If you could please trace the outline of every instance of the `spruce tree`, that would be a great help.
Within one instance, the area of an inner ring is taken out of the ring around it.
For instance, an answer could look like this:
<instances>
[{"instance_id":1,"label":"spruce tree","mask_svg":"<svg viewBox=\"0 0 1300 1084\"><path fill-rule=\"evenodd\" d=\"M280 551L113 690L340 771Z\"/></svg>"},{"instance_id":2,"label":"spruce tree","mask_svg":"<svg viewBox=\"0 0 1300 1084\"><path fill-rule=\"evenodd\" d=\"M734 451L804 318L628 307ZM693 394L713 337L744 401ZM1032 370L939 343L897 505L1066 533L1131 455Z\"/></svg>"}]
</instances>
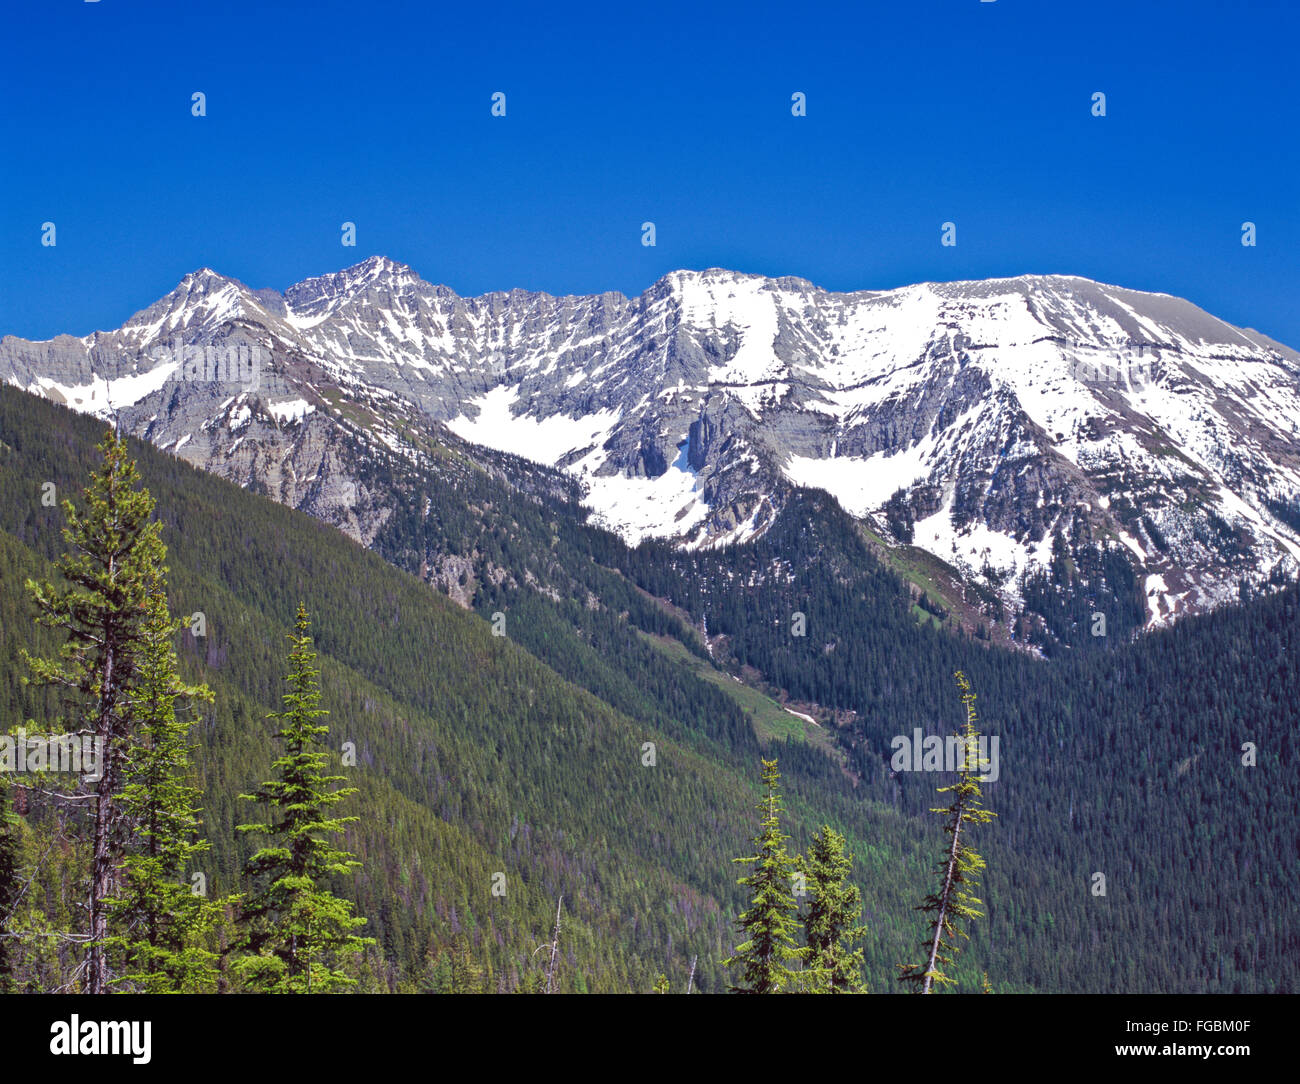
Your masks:
<instances>
[{"instance_id":1,"label":"spruce tree","mask_svg":"<svg viewBox=\"0 0 1300 1084\"><path fill-rule=\"evenodd\" d=\"M356 984L338 965L345 954L359 953L375 939L358 937L351 932L367 920L353 915L353 903L336 896L325 886L330 876L350 874L359 864L351 855L336 848L330 839L359 817L329 817L328 809L357 791L353 787L334 788L344 777L325 775L328 756L321 743L329 727L315 721L329 713L318 707L321 697L307 611L300 602L289 660L288 691L282 696L285 710L269 716L282 724L275 735L284 751L272 764L278 776L242 798L268 805L268 821L237 826L239 831L268 835L271 842L251 856L244 871L254 887L240 910L245 934L233 969L248 989L264 992L333 992Z\"/></svg>"},{"instance_id":2,"label":"spruce tree","mask_svg":"<svg viewBox=\"0 0 1300 1084\"><path fill-rule=\"evenodd\" d=\"M958 782L952 786L938 788L938 793L952 793L953 799L949 806L930 810L944 817L944 831L950 838L944 857L937 870L940 880L939 891L928 896L919 909L931 913L930 934L923 943L926 955L924 963L901 966L900 981L914 983L925 995L934 992L936 985L955 985L955 980L943 970L950 964L959 948L958 936L969 939L961 924L984 916L978 908L982 901L971 893L986 862L969 846L969 830L975 825L989 822L996 814L982 808L982 793L977 778L988 766L980 761L974 702L976 698L965 675L959 671L955 676L966 710L966 719L960 734L964 756Z\"/></svg>"},{"instance_id":3,"label":"spruce tree","mask_svg":"<svg viewBox=\"0 0 1300 1084\"><path fill-rule=\"evenodd\" d=\"M762 759L761 775L766 792L757 807L761 815L759 832L754 838L756 853L733 861L754 866L752 873L739 879L738 883L750 889L750 906L737 918L738 926L747 939L735 948L734 955L723 961L724 966L741 965L740 983L729 988L735 993L780 993L796 982L798 972L790 965L804 959L807 950L796 945L797 909L791 888L796 867L786 848L787 837L781 832L780 819L783 809L779 788L778 761Z\"/></svg>"},{"instance_id":4,"label":"spruce tree","mask_svg":"<svg viewBox=\"0 0 1300 1084\"><path fill-rule=\"evenodd\" d=\"M468 936L458 934L450 944L436 948L431 947L426 955L427 975L423 992L457 994L481 992L484 969L475 963Z\"/></svg>"},{"instance_id":5,"label":"spruce tree","mask_svg":"<svg viewBox=\"0 0 1300 1084\"><path fill-rule=\"evenodd\" d=\"M92 736L100 750L99 778L93 785L90 869L85 969L85 992L97 994L110 990L107 950L109 904L124 845L124 823L118 803L130 729L130 689L137 673L139 649L144 637L149 595L162 581L166 551L160 537L160 523L150 521L154 502L147 490L136 488L140 477L123 441L110 431L99 446L104 461L84 492L85 510L79 513L71 501L64 501L64 538L70 548L55 564L65 583L26 581L37 610L37 622L67 633L58 659L38 659L22 652L32 671L31 683L62 688L66 713L57 723L68 733Z\"/></svg>"},{"instance_id":6,"label":"spruce tree","mask_svg":"<svg viewBox=\"0 0 1300 1084\"><path fill-rule=\"evenodd\" d=\"M813 838L807 856L802 862L812 899L804 920L807 951L806 972L817 977L818 992L841 993L864 992L862 973L864 962L863 949L852 947L865 933L865 927L858 924L862 911L860 891L849 879L852 867L844 837L825 824Z\"/></svg>"},{"instance_id":7,"label":"spruce tree","mask_svg":"<svg viewBox=\"0 0 1300 1084\"><path fill-rule=\"evenodd\" d=\"M207 991L215 983L217 956L206 943L222 907L182 882L194 858L210 849L208 841L200 839L199 789L191 784L190 724L183 709L187 701L213 699L206 686L188 686L179 680L173 638L182 624L171 619L162 590L155 590L147 602L147 622L139 653L139 676L129 695L134 725L124 772L125 784L118 802L134 833L134 844L123 861L121 889L112 901L110 926L125 931L110 940L121 952L126 972L119 981L134 989L151 993ZM182 718L177 718L177 705L182 704Z\"/></svg>"}]
</instances>

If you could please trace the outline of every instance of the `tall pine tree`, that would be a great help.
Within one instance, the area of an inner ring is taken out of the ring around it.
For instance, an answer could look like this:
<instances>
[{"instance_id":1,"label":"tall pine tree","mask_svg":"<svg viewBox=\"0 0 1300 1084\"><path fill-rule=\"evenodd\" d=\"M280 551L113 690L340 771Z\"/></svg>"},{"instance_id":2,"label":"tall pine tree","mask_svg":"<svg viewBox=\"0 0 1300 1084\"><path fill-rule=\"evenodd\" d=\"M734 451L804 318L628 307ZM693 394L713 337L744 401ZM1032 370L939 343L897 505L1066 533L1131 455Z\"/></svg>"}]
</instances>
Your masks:
<instances>
[{"instance_id":1,"label":"tall pine tree","mask_svg":"<svg viewBox=\"0 0 1300 1084\"><path fill-rule=\"evenodd\" d=\"M740 983L731 987L732 992L768 994L786 991L798 980L798 971L790 965L802 960L807 951L794 943L798 926L797 909L792 890L796 867L786 848L788 837L781 832L780 818L784 810L779 788L780 775L777 760L762 759L761 775L766 793L757 807L761 815L759 832L754 838L756 853L733 861L754 866L752 873L739 879L738 883L750 888L750 905L738 918L738 926L747 939L735 948L734 955L723 961L724 966L741 965Z\"/></svg>"},{"instance_id":2,"label":"tall pine tree","mask_svg":"<svg viewBox=\"0 0 1300 1084\"><path fill-rule=\"evenodd\" d=\"M37 608L37 622L61 630L68 636L57 659L37 659L23 652L36 684L62 688L66 713L57 723L68 733L92 736L101 750L98 780L93 784L90 871L84 988L88 993L108 993L110 980L107 952L109 905L125 842L124 821L118 804L130 730L130 688L137 675L139 652L148 618L147 599L164 577L165 548L160 537L160 524L150 520L155 502L146 490L136 488L140 477L123 441L110 431L99 446L104 461L84 492L85 510L79 513L70 500L62 503L66 524L62 533L70 549L55 564L65 583L26 581Z\"/></svg>"},{"instance_id":3,"label":"tall pine tree","mask_svg":"<svg viewBox=\"0 0 1300 1084\"><path fill-rule=\"evenodd\" d=\"M119 804L133 831L134 844L123 861L121 888L111 903L111 927L124 931L110 940L122 953L125 972L120 981L132 989L151 993L207 991L215 986L217 956L206 945L222 906L205 895L197 893L183 881L193 860L210 848L200 837L199 789L191 784L190 723L183 710L187 701L213 699L206 686L188 686L179 680L173 638L182 624L170 618L164 593L156 589L147 602L147 622L140 648L138 681L129 694L134 723ZM177 718L177 704L182 705L182 718Z\"/></svg>"},{"instance_id":4,"label":"tall pine tree","mask_svg":"<svg viewBox=\"0 0 1300 1084\"><path fill-rule=\"evenodd\" d=\"M350 874L360 863L334 846L330 839L359 817L330 817L327 810L357 790L353 787L334 788L344 777L325 775L328 756L321 743L329 728L315 721L329 713L318 707L321 697L307 611L300 602L289 658L288 692L283 695L284 711L269 716L282 722L275 736L284 749L272 766L279 776L242 798L268 805L268 821L237 826L239 831L268 835L271 842L251 856L244 871L255 887L242 906L240 918L246 932L233 970L248 989L264 992L333 992L356 984L338 965L345 955L360 952L373 940L351 933L367 921L353 915L352 903L332 894L325 884L331 876Z\"/></svg>"},{"instance_id":5,"label":"tall pine tree","mask_svg":"<svg viewBox=\"0 0 1300 1084\"><path fill-rule=\"evenodd\" d=\"M923 963L901 967L900 981L912 983L924 994L933 993L937 985L954 985L955 981L944 969L950 965L959 947L958 937L969 939L961 924L984 916L978 908L982 901L972 893L985 862L969 845L969 830L975 825L989 822L996 814L982 808L982 793L977 778L989 766L980 759L974 694L965 675L959 671L955 676L966 710L966 719L960 734L964 754L957 784L937 789L939 793L952 793L953 799L949 807L931 809L945 818L944 832L950 837L944 858L936 871L940 877L939 891L928 896L920 909L932 914L929 937L923 943L927 955Z\"/></svg>"},{"instance_id":6,"label":"tall pine tree","mask_svg":"<svg viewBox=\"0 0 1300 1084\"><path fill-rule=\"evenodd\" d=\"M864 963L863 949L852 947L867 932L859 923L862 909L860 891L849 879L852 868L844 837L825 824L813 838L807 856L802 862L812 900L804 920L807 950L806 972L818 976L817 988L820 992L839 993L864 992L862 974Z\"/></svg>"}]
</instances>

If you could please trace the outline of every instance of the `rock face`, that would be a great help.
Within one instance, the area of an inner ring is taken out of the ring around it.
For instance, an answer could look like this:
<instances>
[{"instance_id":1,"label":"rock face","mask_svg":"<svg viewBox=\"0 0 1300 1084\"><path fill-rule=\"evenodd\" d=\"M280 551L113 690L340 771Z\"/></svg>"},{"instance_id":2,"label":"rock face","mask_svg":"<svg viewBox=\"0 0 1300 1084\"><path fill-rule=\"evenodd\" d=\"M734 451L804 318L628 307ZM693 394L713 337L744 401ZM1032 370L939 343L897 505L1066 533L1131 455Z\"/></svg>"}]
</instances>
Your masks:
<instances>
[{"instance_id":1,"label":"rock face","mask_svg":"<svg viewBox=\"0 0 1300 1084\"><path fill-rule=\"evenodd\" d=\"M770 279L718 270L673 272L635 299L616 294L561 298L518 290L465 299L379 257L276 294L201 270L115 331L41 342L0 339L0 378L85 411L117 415L132 431L202 467L312 513L368 543L386 516L386 496L360 485L356 462L370 448L425 458L448 430L466 440L561 469L581 481L592 516L632 541L664 535L691 547L752 539L772 522L794 485L822 488L892 542L908 541L1011 596L1022 573L1049 562L1055 538L1123 547L1143 570L1152 622L1236 596L1239 586L1294 572L1300 553L1300 355L1260 334L1232 327L1183 300L1059 276L919 285L884 292L828 293L799 278Z\"/></svg>"}]
</instances>

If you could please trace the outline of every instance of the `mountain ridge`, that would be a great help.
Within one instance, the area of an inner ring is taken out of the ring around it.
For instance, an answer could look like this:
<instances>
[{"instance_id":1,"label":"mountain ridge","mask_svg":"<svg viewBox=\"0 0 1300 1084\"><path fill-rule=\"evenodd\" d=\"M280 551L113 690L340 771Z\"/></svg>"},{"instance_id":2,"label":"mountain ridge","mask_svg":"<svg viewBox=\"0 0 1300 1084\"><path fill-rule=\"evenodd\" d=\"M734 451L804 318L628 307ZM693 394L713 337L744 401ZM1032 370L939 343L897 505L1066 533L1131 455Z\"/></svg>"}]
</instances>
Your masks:
<instances>
[{"instance_id":1,"label":"mountain ridge","mask_svg":"<svg viewBox=\"0 0 1300 1084\"><path fill-rule=\"evenodd\" d=\"M1054 553L1079 564L1087 547L1122 550L1140 578L1152 626L1292 576L1300 565L1300 354L1255 331L1235 327L1182 299L1059 274L922 283L881 291L830 292L794 275L775 278L716 269L670 271L634 299L617 292L562 296L517 289L464 298L383 255L276 291L256 290L206 267L186 275L173 291L114 330L39 342L0 338L0 379L95 414L116 411L131 431L244 485L259 481L288 504L312 506L300 479L346 479L322 501L331 520L365 542L375 526L353 510L355 469L329 452L345 419L381 444L411 457L454 434L470 444L523 456L577 479L593 519L633 542L665 536L688 548L746 541L767 530L795 487L821 488L888 544L924 549L1000 600L989 615L1011 637L1028 580L1053 568ZM180 374L177 356L197 349L262 352L256 387Z\"/></svg>"}]
</instances>

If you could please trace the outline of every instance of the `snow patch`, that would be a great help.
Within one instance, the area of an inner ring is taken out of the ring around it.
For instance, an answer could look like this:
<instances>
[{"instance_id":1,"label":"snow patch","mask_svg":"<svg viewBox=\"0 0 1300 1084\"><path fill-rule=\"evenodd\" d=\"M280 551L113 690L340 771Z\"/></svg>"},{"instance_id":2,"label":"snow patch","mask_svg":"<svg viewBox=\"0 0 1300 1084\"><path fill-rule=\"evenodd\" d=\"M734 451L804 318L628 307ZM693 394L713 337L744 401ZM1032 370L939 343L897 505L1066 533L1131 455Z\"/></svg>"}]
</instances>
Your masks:
<instances>
[{"instance_id":1,"label":"snow patch","mask_svg":"<svg viewBox=\"0 0 1300 1084\"><path fill-rule=\"evenodd\" d=\"M621 411L609 408L577 418L557 414L540 420L525 414L514 414L512 408L519 402L520 388L502 385L471 401L469 405L478 409L475 418L463 413L447 423L449 429L466 440L552 466L573 452L588 450L604 442L621 417Z\"/></svg>"},{"instance_id":2,"label":"snow patch","mask_svg":"<svg viewBox=\"0 0 1300 1084\"><path fill-rule=\"evenodd\" d=\"M103 414L135 404L163 387L179 366L179 362L170 362L149 371L108 380L94 374L89 384L74 386L66 386L44 377L38 379L34 386L47 398L58 401L81 413Z\"/></svg>"},{"instance_id":3,"label":"snow patch","mask_svg":"<svg viewBox=\"0 0 1300 1084\"><path fill-rule=\"evenodd\" d=\"M279 423L284 424L300 421L308 414L314 412L315 408L304 399L298 399L290 400L269 404L268 410Z\"/></svg>"},{"instance_id":4,"label":"snow patch","mask_svg":"<svg viewBox=\"0 0 1300 1084\"><path fill-rule=\"evenodd\" d=\"M595 523L618 533L632 546L648 538L685 535L705 519L709 511L694 471L689 465L689 441L684 441L678 456L668 470L656 478L636 478L618 474L611 476L589 476L588 493L582 503L593 510L592 518Z\"/></svg>"}]
</instances>

